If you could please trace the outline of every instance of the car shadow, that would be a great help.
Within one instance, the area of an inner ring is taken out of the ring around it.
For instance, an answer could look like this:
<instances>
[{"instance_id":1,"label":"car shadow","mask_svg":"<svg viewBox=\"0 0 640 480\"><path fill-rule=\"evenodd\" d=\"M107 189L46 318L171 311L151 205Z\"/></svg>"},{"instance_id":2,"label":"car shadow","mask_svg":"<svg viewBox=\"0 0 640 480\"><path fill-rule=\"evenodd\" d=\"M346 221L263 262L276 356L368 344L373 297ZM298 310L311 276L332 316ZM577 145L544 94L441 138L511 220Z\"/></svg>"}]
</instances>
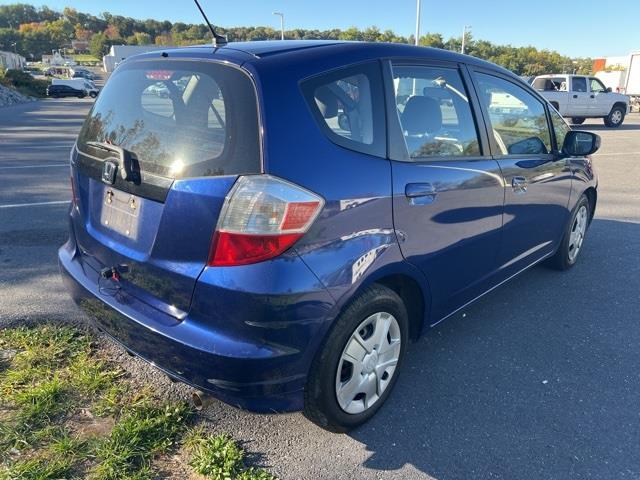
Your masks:
<instances>
[{"instance_id":1,"label":"car shadow","mask_svg":"<svg viewBox=\"0 0 640 480\"><path fill-rule=\"evenodd\" d=\"M570 272L558 272L542 267L534 268L437 327L410 346L398 384L386 404L371 421L349 435L365 445L370 455L364 463L365 468L390 471L409 465L439 480L479 478L640 478L640 411L638 400L640 396L640 262L637 255L640 250L640 224L595 219L579 263Z\"/></svg>"}]
</instances>

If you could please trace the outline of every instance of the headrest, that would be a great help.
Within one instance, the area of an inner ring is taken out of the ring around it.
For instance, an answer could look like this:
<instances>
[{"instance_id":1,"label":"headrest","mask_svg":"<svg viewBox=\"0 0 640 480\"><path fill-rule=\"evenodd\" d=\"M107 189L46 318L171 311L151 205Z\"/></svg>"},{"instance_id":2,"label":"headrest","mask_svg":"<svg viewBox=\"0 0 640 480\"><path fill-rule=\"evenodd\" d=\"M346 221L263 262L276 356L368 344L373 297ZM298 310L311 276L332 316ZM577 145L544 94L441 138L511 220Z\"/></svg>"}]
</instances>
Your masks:
<instances>
[{"instance_id":1,"label":"headrest","mask_svg":"<svg viewBox=\"0 0 640 480\"><path fill-rule=\"evenodd\" d=\"M402 113L401 121L403 129L407 131L409 135L424 134L428 134L438 132L442 127L442 114L439 102L430 97L420 96L413 96L408 100Z\"/></svg>"},{"instance_id":2,"label":"headrest","mask_svg":"<svg viewBox=\"0 0 640 480\"><path fill-rule=\"evenodd\" d=\"M322 86L317 89L316 90L314 95L316 103L320 112L324 118L330 118L338 116L338 100L335 94L326 86Z\"/></svg>"}]
</instances>

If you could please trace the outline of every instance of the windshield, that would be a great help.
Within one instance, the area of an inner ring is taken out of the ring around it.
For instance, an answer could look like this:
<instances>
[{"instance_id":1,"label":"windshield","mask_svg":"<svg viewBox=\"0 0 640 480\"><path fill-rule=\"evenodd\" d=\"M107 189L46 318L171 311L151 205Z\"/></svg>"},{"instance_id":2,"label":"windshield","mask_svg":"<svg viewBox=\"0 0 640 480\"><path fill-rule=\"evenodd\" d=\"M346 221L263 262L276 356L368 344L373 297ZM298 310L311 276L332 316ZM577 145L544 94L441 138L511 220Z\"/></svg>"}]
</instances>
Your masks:
<instances>
[{"instance_id":1,"label":"windshield","mask_svg":"<svg viewBox=\"0 0 640 480\"><path fill-rule=\"evenodd\" d=\"M256 98L252 82L240 69L211 62L165 60L161 61L143 61L124 63L115 71L100 94L83 127L78 139L78 151L99 160L109 157L108 151L95 147L95 143L107 143L121 147L130 153L142 170L173 178L250 173L260 173L260 155Z\"/></svg>"}]
</instances>

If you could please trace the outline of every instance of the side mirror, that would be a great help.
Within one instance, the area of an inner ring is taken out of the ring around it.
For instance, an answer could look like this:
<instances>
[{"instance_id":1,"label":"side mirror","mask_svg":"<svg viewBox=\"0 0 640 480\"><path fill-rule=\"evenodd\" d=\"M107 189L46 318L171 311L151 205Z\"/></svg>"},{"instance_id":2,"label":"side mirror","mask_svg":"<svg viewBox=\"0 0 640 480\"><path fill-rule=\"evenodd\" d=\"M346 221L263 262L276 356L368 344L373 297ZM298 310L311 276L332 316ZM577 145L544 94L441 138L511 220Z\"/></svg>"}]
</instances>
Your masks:
<instances>
[{"instance_id":1,"label":"side mirror","mask_svg":"<svg viewBox=\"0 0 640 480\"><path fill-rule=\"evenodd\" d=\"M612 88L611 87L607 87L606 90L607 93L611 93L612 92Z\"/></svg>"},{"instance_id":2,"label":"side mirror","mask_svg":"<svg viewBox=\"0 0 640 480\"><path fill-rule=\"evenodd\" d=\"M572 130L566 135L562 149L562 153L566 156L573 157L590 155L594 153L599 149L601 141L600 136L591 132Z\"/></svg>"}]
</instances>

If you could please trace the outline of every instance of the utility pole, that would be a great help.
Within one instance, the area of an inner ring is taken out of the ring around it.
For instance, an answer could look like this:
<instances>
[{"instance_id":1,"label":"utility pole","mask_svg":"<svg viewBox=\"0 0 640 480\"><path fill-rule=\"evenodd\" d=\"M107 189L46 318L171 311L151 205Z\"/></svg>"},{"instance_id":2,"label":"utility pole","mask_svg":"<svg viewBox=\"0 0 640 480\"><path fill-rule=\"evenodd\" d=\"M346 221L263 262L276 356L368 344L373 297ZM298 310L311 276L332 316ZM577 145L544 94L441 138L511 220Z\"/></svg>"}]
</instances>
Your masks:
<instances>
[{"instance_id":1,"label":"utility pole","mask_svg":"<svg viewBox=\"0 0 640 480\"><path fill-rule=\"evenodd\" d=\"M420 24L421 4L421 0L417 0L416 5L416 19L415 38L414 43L417 47L419 45L420 29Z\"/></svg>"},{"instance_id":2,"label":"utility pole","mask_svg":"<svg viewBox=\"0 0 640 480\"><path fill-rule=\"evenodd\" d=\"M471 26L469 25L465 25L463 28L462 42L461 49L461 53L464 54L465 52L465 47L467 31L471 29Z\"/></svg>"},{"instance_id":3,"label":"utility pole","mask_svg":"<svg viewBox=\"0 0 640 480\"><path fill-rule=\"evenodd\" d=\"M278 16L280 17L281 35L281 40L283 40L285 39L284 34L284 13L280 12L273 12L273 15Z\"/></svg>"}]
</instances>

